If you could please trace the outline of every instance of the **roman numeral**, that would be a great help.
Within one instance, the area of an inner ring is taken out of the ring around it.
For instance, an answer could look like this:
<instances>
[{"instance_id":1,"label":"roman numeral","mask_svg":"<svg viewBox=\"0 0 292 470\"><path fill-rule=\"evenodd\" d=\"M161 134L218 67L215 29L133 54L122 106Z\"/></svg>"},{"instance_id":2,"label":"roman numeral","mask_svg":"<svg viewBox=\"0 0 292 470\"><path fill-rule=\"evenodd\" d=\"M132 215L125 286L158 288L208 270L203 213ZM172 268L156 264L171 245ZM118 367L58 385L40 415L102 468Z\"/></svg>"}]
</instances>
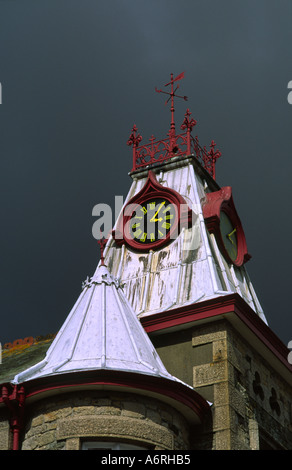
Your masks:
<instances>
[{"instance_id":1,"label":"roman numeral","mask_svg":"<svg viewBox=\"0 0 292 470\"><path fill-rule=\"evenodd\" d=\"M142 231L143 230L140 229L136 230L134 237L135 235L135 238L137 238L141 235Z\"/></svg>"},{"instance_id":2,"label":"roman numeral","mask_svg":"<svg viewBox=\"0 0 292 470\"><path fill-rule=\"evenodd\" d=\"M144 232L140 239L141 242L145 242L145 241L147 237L147 233Z\"/></svg>"},{"instance_id":3,"label":"roman numeral","mask_svg":"<svg viewBox=\"0 0 292 470\"><path fill-rule=\"evenodd\" d=\"M171 206L169 204L163 211L163 213L169 212L171 210Z\"/></svg>"}]
</instances>

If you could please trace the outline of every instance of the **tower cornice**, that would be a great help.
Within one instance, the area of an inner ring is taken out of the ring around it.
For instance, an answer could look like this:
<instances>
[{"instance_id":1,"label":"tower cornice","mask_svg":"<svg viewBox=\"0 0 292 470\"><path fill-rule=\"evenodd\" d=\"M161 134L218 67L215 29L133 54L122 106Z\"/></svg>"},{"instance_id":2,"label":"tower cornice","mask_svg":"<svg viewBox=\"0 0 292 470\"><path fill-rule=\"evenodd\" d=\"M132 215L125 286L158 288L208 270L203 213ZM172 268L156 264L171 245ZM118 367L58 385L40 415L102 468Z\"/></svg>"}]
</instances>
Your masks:
<instances>
[{"instance_id":1,"label":"tower cornice","mask_svg":"<svg viewBox=\"0 0 292 470\"><path fill-rule=\"evenodd\" d=\"M292 366L288 361L289 350L286 346L267 324L257 315L255 315L253 310L242 298L239 294L235 293L199 302L146 316L139 318L146 331L150 336L176 331L215 321L226 320L248 340L253 344L254 349L259 351L274 368L278 371L281 369L288 383L292 384Z\"/></svg>"}]
</instances>

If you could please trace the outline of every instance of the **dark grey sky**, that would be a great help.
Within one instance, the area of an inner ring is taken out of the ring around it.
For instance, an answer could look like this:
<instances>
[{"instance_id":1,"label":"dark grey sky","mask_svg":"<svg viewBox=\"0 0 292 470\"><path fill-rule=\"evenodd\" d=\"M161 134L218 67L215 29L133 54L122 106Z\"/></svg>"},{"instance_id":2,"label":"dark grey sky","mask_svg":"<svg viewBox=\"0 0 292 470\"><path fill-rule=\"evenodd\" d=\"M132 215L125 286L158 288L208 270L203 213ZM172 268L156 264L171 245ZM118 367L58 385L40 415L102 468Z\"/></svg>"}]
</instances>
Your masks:
<instances>
[{"instance_id":1,"label":"dark grey sky","mask_svg":"<svg viewBox=\"0 0 292 470\"><path fill-rule=\"evenodd\" d=\"M292 106L287 102L288 83L292 78L292 0L110 0L0 0L0 81L2 85L2 102L0 106L1 194L1 309L0 342L4 343L19 338L57 332L80 293L82 280L93 274L99 258L99 249L91 231L93 223L92 207L100 202L114 205L114 195L126 195L131 183L132 153L126 142L135 122L145 142L153 135L164 139L169 128L170 114L163 97L153 90L169 81L170 74L185 71L185 78L181 83L181 93L190 97L187 104L198 123L193 133L207 147L213 138L223 155L217 164L217 181L221 186L232 185L236 205L245 230L249 251L253 256L247 268L270 326L286 344L292 339L291 284L291 146ZM183 119L186 102L176 103L175 117L178 129Z\"/></svg>"}]
</instances>

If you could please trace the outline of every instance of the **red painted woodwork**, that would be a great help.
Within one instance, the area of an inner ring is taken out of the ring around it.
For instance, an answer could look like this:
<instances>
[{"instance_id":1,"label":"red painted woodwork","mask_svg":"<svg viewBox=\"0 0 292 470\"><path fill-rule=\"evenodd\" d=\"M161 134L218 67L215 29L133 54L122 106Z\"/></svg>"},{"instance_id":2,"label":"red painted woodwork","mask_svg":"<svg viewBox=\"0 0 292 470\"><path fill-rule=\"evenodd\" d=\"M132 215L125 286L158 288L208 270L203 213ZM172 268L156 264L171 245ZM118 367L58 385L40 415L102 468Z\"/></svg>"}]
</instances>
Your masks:
<instances>
[{"instance_id":1,"label":"red painted woodwork","mask_svg":"<svg viewBox=\"0 0 292 470\"><path fill-rule=\"evenodd\" d=\"M69 391L75 388L79 389L93 387L111 390L114 388L129 389L134 393L135 390L141 390L159 394L159 395L170 398L184 405L197 415L200 421L209 409L209 405L203 397L193 389L186 387L183 383L170 380L165 378L114 370L96 370L92 371L67 374L62 374L32 381L26 385L26 400L39 395L39 399L43 393L52 392L59 390Z\"/></svg>"},{"instance_id":2,"label":"red painted woodwork","mask_svg":"<svg viewBox=\"0 0 292 470\"><path fill-rule=\"evenodd\" d=\"M12 432L12 450L19 450L19 436L22 429L24 421L23 422L25 399L25 391L23 385L19 385L3 384L1 390L0 401L6 405L9 410L10 414L10 428Z\"/></svg>"},{"instance_id":3,"label":"red painted woodwork","mask_svg":"<svg viewBox=\"0 0 292 470\"><path fill-rule=\"evenodd\" d=\"M29 381L24 384L14 385L8 383L1 386L0 403L4 403L10 411L10 425L13 437L12 450L19 450L19 437L24 423L23 419L25 408L25 404L31 398L40 399L45 395L70 391L86 389L87 390L92 388L106 390L120 389L125 391L127 389L133 393L137 391L149 392L163 397L167 397L187 407L191 413L192 412L202 421L204 416L209 410L209 406L205 399L194 390L186 386L182 383L171 380L165 378L121 371L99 369L85 372L58 374Z\"/></svg>"}]
</instances>

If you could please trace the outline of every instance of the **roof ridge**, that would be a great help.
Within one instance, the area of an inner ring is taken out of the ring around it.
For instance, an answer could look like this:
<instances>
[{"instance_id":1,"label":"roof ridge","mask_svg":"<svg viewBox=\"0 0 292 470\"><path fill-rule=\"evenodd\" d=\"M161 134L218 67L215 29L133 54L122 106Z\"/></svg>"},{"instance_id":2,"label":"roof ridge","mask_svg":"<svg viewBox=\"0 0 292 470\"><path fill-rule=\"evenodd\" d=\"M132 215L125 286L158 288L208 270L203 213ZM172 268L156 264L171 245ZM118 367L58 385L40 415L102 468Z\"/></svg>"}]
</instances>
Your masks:
<instances>
[{"instance_id":1,"label":"roof ridge","mask_svg":"<svg viewBox=\"0 0 292 470\"><path fill-rule=\"evenodd\" d=\"M56 333L49 333L45 335L41 335L34 337L30 336L26 337L23 339L17 339L12 342L8 342L4 343L3 347L3 351L5 350L16 349L23 346L24 345L30 345L41 342L42 341L46 341L50 339L53 339L56 335Z\"/></svg>"}]
</instances>

